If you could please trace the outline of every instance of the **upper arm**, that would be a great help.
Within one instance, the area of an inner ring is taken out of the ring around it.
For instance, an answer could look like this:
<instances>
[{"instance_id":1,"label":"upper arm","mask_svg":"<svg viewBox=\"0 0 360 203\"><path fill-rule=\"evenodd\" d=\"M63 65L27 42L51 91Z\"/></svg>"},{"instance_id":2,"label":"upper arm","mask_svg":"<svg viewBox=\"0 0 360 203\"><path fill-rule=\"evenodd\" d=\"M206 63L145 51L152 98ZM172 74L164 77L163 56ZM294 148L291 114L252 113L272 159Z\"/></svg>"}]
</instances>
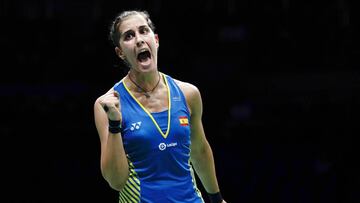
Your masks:
<instances>
[{"instance_id":1,"label":"upper arm","mask_svg":"<svg viewBox=\"0 0 360 203\"><path fill-rule=\"evenodd\" d=\"M205 135L204 128L203 130L202 117L203 107L201 95L199 89L195 86L191 84L187 83L185 83L181 85L180 86L186 98L189 110L191 115L190 117L191 135L191 153L194 154L199 154L203 151L207 144L207 141Z\"/></svg>"}]
</instances>

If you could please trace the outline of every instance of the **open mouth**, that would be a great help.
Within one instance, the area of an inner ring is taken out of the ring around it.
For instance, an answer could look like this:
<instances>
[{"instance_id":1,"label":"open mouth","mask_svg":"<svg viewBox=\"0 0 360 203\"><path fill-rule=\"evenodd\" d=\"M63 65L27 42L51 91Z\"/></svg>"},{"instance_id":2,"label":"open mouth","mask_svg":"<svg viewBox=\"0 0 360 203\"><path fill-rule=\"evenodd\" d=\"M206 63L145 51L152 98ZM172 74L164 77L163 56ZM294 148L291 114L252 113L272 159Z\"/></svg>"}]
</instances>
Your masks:
<instances>
[{"instance_id":1,"label":"open mouth","mask_svg":"<svg viewBox=\"0 0 360 203\"><path fill-rule=\"evenodd\" d=\"M144 49L145 50L141 50L139 54L138 52L137 58L140 62L144 62L150 59L151 59L151 55L149 51Z\"/></svg>"}]
</instances>

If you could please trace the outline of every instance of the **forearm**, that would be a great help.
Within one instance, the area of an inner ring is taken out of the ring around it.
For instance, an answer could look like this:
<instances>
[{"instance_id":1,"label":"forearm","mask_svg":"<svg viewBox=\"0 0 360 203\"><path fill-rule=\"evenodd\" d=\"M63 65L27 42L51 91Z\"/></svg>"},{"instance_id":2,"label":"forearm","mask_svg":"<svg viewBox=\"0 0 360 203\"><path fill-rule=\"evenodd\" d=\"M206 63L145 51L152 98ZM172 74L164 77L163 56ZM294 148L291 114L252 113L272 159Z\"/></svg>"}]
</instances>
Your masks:
<instances>
[{"instance_id":1,"label":"forearm","mask_svg":"<svg viewBox=\"0 0 360 203\"><path fill-rule=\"evenodd\" d=\"M109 135L105 147L104 145L103 153L101 157L101 169L103 176L107 181L112 188L119 191L123 188L128 178L129 172L128 164L127 160L122 141L121 134L113 134L109 132Z\"/></svg>"},{"instance_id":2,"label":"forearm","mask_svg":"<svg viewBox=\"0 0 360 203\"><path fill-rule=\"evenodd\" d=\"M191 154L191 160L195 170L201 181L207 193L214 193L219 192L219 188L217 180L213 155L210 145L207 142L206 144L201 151L195 152Z\"/></svg>"}]
</instances>

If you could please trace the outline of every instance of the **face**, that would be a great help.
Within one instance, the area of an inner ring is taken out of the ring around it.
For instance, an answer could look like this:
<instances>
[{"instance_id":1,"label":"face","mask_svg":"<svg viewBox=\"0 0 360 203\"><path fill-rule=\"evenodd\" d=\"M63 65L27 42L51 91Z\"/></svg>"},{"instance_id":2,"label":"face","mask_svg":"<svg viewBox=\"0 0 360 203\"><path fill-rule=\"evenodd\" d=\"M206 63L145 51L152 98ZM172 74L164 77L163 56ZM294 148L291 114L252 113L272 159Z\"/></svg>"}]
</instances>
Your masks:
<instances>
[{"instance_id":1,"label":"face","mask_svg":"<svg viewBox=\"0 0 360 203\"><path fill-rule=\"evenodd\" d=\"M157 69L157 52L159 44L158 37L151 29L148 25L144 17L139 14L130 16L125 19L118 28L120 32L120 47L116 47L115 50L118 56L125 60L130 64L132 69L139 72L147 72L152 71Z\"/></svg>"}]
</instances>

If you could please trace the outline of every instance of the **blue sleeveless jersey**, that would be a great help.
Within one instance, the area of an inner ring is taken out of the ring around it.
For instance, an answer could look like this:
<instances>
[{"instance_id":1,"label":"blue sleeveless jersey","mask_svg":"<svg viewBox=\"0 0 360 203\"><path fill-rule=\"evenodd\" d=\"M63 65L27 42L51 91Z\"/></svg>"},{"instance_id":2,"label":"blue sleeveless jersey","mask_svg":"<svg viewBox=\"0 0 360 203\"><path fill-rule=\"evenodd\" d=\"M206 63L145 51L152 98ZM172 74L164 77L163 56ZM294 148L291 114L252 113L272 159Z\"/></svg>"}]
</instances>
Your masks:
<instances>
[{"instance_id":1,"label":"blue sleeveless jersey","mask_svg":"<svg viewBox=\"0 0 360 203\"><path fill-rule=\"evenodd\" d=\"M122 80L114 86L114 89L119 92L121 105L122 121L122 137L125 151L128 159L130 174L126 184L123 190L119 192L119 203L135 202L148 203L203 203L200 191L197 189L193 171L190 162L190 116L184 95L173 79L169 75L161 74L165 82L168 91L169 107L166 111L153 113L144 108L141 104L132 94Z\"/></svg>"}]
</instances>

